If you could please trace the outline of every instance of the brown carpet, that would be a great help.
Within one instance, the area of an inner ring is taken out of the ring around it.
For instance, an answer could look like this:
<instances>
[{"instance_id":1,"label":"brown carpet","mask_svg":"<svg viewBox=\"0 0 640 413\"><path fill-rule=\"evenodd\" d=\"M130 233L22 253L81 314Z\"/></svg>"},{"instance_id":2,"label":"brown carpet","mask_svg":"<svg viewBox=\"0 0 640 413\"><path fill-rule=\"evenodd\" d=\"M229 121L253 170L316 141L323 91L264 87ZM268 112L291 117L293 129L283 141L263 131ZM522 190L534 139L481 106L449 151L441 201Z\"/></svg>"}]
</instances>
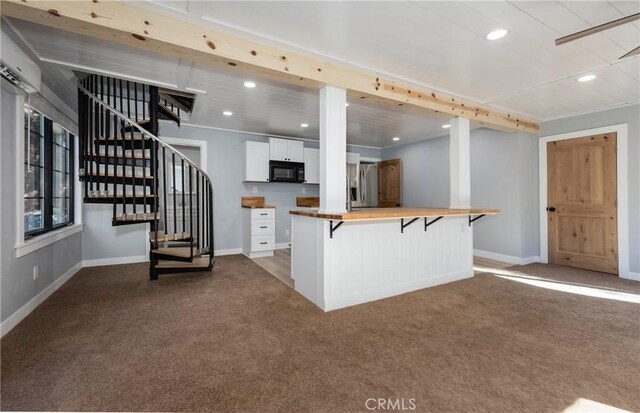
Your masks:
<instances>
[{"instance_id":1,"label":"brown carpet","mask_svg":"<svg viewBox=\"0 0 640 413\"><path fill-rule=\"evenodd\" d=\"M1 343L1 409L6 410L44 410L270 412L333 412L364 411L367 398L415 399L416 411L445 412L525 412L562 411L580 397L633 411L640 411L640 308L638 304L551 290L484 273L474 278L325 314L244 256L219 257L214 273L165 276L156 282L148 282L146 264L83 269L4 338ZM612 276L567 268L535 265L510 268L523 274L637 294L640 284Z\"/></svg>"}]
</instances>

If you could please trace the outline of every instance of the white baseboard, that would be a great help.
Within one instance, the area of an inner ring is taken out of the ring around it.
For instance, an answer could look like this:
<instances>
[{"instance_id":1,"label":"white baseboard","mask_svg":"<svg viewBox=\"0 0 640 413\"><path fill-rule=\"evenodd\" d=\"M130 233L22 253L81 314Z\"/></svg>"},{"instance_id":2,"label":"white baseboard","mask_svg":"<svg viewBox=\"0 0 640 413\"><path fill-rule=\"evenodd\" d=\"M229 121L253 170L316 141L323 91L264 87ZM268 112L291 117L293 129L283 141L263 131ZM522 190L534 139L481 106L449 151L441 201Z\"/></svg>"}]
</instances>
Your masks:
<instances>
[{"instance_id":1,"label":"white baseboard","mask_svg":"<svg viewBox=\"0 0 640 413\"><path fill-rule=\"evenodd\" d=\"M85 260L81 263L83 267L91 267L111 265L129 264L134 263L149 262L148 256L144 255L142 256L137 256L121 257L101 259Z\"/></svg>"},{"instance_id":2,"label":"white baseboard","mask_svg":"<svg viewBox=\"0 0 640 413\"><path fill-rule=\"evenodd\" d=\"M242 253L242 248L233 248L231 249L226 249L214 250L214 255L217 256L231 255L240 254Z\"/></svg>"},{"instance_id":3,"label":"white baseboard","mask_svg":"<svg viewBox=\"0 0 640 413\"><path fill-rule=\"evenodd\" d=\"M82 262L80 262L72 267L24 305L0 324L0 337L2 337L10 331L20 322L26 317L39 305L44 301L82 268L83 266Z\"/></svg>"},{"instance_id":4,"label":"white baseboard","mask_svg":"<svg viewBox=\"0 0 640 413\"><path fill-rule=\"evenodd\" d=\"M524 265L536 262L540 262L540 256L524 257L524 258L502 254L486 251L474 249L474 256L476 256L515 265Z\"/></svg>"},{"instance_id":5,"label":"white baseboard","mask_svg":"<svg viewBox=\"0 0 640 413\"><path fill-rule=\"evenodd\" d=\"M243 253L242 248L233 248L229 249L225 249L215 250L214 251L215 256L234 255L237 254L241 254ZM279 243L275 245L275 249L284 249L291 248L291 246L290 242L285 242L287 243Z\"/></svg>"},{"instance_id":6,"label":"white baseboard","mask_svg":"<svg viewBox=\"0 0 640 413\"><path fill-rule=\"evenodd\" d=\"M633 272L629 271L628 273L624 274L620 274L620 277L626 279L637 281L640 281L640 272Z\"/></svg>"}]
</instances>

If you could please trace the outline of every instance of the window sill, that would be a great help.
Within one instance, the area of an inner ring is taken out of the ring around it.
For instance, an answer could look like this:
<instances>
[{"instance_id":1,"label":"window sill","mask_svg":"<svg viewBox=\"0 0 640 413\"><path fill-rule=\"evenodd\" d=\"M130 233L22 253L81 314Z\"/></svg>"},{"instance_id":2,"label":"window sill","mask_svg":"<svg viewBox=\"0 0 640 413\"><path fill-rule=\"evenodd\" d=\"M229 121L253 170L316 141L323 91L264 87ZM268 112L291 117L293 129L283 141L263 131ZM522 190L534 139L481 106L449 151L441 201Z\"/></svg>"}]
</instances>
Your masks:
<instances>
[{"instance_id":1,"label":"window sill","mask_svg":"<svg viewBox=\"0 0 640 413\"><path fill-rule=\"evenodd\" d=\"M16 253L16 257L19 258L68 237L80 232L83 230L84 224L74 224L33 238L15 246Z\"/></svg>"}]
</instances>

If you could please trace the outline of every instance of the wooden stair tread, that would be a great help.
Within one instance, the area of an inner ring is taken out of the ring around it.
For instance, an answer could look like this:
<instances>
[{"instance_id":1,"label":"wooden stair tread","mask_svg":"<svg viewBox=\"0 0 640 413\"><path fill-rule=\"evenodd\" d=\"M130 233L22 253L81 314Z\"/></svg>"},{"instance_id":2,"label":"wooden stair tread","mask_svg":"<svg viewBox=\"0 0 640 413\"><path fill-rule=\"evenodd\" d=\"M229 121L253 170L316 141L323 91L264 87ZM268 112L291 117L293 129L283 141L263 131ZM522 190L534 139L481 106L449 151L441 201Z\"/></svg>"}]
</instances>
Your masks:
<instances>
[{"instance_id":1,"label":"wooden stair tread","mask_svg":"<svg viewBox=\"0 0 640 413\"><path fill-rule=\"evenodd\" d=\"M85 154L85 156L92 157L107 157L111 158L128 159L132 159L149 160L153 159L149 156L139 155L133 155L111 154L102 154L88 153L90 154Z\"/></svg>"},{"instance_id":2,"label":"wooden stair tread","mask_svg":"<svg viewBox=\"0 0 640 413\"><path fill-rule=\"evenodd\" d=\"M135 134L132 138L129 134L129 136L125 136L124 138L120 137L115 137L111 136L107 137L98 137L94 140L99 141L109 141L120 142L125 141L123 142L132 141L149 141L153 139L147 135Z\"/></svg>"},{"instance_id":3,"label":"wooden stair tread","mask_svg":"<svg viewBox=\"0 0 640 413\"><path fill-rule=\"evenodd\" d=\"M149 175L144 176L142 175L128 175L116 174L118 175L100 173L98 174L94 172L95 173L89 173L85 176L100 177L122 178L129 179L133 178L140 179L153 179L153 176Z\"/></svg>"},{"instance_id":4,"label":"wooden stair tread","mask_svg":"<svg viewBox=\"0 0 640 413\"><path fill-rule=\"evenodd\" d=\"M145 219L144 215L146 214L135 214L122 215L116 216L114 220L118 222L143 222L150 221L154 220L155 213L147 213Z\"/></svg>"},{"instance_id":5,"label":"wooden stair tread","mask_svg":"<svg viewBox=\"0 0 640 413\"><path fill-rule=\"evenodd\" d=\"M183 247L165 247L161 248L153 249L151 252L155 254L159 254L168 256L172 256L182 258L188 258L192 256L196 257L198 255L197 248Z\"/></svg>"},{"instance_id":6,"label":"wooden stair tread","mask_svg":"<svg viewBox=\"0 0 640 413\"><path fill-rule=\"evenodd\" d=\"M209 267L209 256L202 256L200 257L194 257L193 262L171 261L162 261L155 265L155 269L168 268L201 268L205 269Z\"/></svg>"},{"instance_id":7,"label":"wooden stair tread","mask_svg":"<svg viewBox=\"0 0 640 413\"><path fill-rule=\"evenodd\" d=\"M166 117L170 119L168 120L172 120L179 124L181 119L178 116L178 115L165 105L164 104L159 102L158 105L159 111Z\"/></svg>"},{"instance_id":8,"label":"wooden stair tread","mask_svg":"<svg viewBox=\"0 0 640 413\"><path fill-rule=\"evenodd\" d=\"M88 199L104 199L123 198L135 198L139 199L150 198L157 198L158 196L157 194L153 195L149 194L145 196L140 194L136 194L135 196L133 195L103 195L93 196L89 195L85 197Z\"/></svg>"},{"instance_id":9,"label":"wooden stair tread","mask_svg":"<svg viewBox=\"0 0 640 413\"><path fill-rule=\"evenodd\" d=\"M163 242L174 241L187 240L191 238L191 234L184 234L180 233L174 234L165 234L159 230L156 238L156 233L152 231L150 234L150 242Z\"/></svg>"}]
</instances>

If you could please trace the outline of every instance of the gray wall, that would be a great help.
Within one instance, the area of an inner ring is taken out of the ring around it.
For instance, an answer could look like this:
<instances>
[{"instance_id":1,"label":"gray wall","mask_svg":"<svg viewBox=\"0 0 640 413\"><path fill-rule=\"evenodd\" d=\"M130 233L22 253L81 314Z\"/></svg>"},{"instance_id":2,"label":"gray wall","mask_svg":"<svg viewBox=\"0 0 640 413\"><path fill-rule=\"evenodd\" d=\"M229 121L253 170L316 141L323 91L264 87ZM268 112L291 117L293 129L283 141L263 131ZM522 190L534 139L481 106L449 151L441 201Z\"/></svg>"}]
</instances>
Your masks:
<instances>
[{"instance_id":1,"label":"gray wall","mask_svg":"<svg viewBox=\"0 0 640 413\"><path fill-rule=\"evenodd\" d=\"M483 128L471 130L471 204L475 207L500 208L501 214L485 217L474 226L474 245L476 249L522 258L538 256L538 222L531 217L537 209L538 190L537 183L537 138L525 134L500 132ZM382 154L383 159L401 158L403 162L403 206L449 206L449 135L411 144L383 149Z\"/></svg>"},{"instance_id":2,"label":"gray wall","mask_svg":"<svg viewBox=\"0 0 640 413\"><path fill-rule=\"evenodd\" d=\"M81 261L82 252L81 235L76 234L45 247L20 258L16 258L14 246L17 242L16 237L16 198L15 183L17 137L24 132L18 129L16 122L17 110L23 111L17 107L18 99L12 87L2 80L1 100L0 163L0 184L2 189L0 201L0 216L2 237L0 237L1 301L0 317L3 321L54 282L58 278ZM39 279L33 280L33 269L34 265L39 265Z\"/></svg>"},{"instance_id":3,"label":"gray wall","mask_svg":"<svg viewBox=\"0 0 640 413\"><path fill-rule=\"evenodd\" d=\"M277 183L242 183L244 153L243 142L247 140L268 141L267 137L188 126L179 127L166 121L160 124L160 137L202 140L207 142L207 160L208 174L214 183L214 233L216 250L238 249L242 247L242 211L239 200L243 196L264 196L267 203L276 206L276 243L288 243L290 239L290 219L289 211L296 208L296 196L318 196L318 185L310 185ZM84 245L83 255L86 260L146 255L145 230L137 226L114 228L110 226L111 209L97 205L85 205L86 226L83 237ZM359 152L362 156L380 158L382 152L378 149L348 147L349 152ZM305 142L305 146L318 147L315 142ZM257 194L253 193L253 187L257 188Z\"/></svg>"},{"instance_id":4,"label":"gray wall","mask_svg":"<svg viewBox=\"0 0 640 413\"><path fill-rule=\"evenodd\" d=\"M541 124L540 136L545 136L624 123L628 123L628 155L629 171L628 175L629 213L629 234L630 268L632 272L640 272L640 105L625 107L545 122Z\"/></svg>"}]
</instances>

